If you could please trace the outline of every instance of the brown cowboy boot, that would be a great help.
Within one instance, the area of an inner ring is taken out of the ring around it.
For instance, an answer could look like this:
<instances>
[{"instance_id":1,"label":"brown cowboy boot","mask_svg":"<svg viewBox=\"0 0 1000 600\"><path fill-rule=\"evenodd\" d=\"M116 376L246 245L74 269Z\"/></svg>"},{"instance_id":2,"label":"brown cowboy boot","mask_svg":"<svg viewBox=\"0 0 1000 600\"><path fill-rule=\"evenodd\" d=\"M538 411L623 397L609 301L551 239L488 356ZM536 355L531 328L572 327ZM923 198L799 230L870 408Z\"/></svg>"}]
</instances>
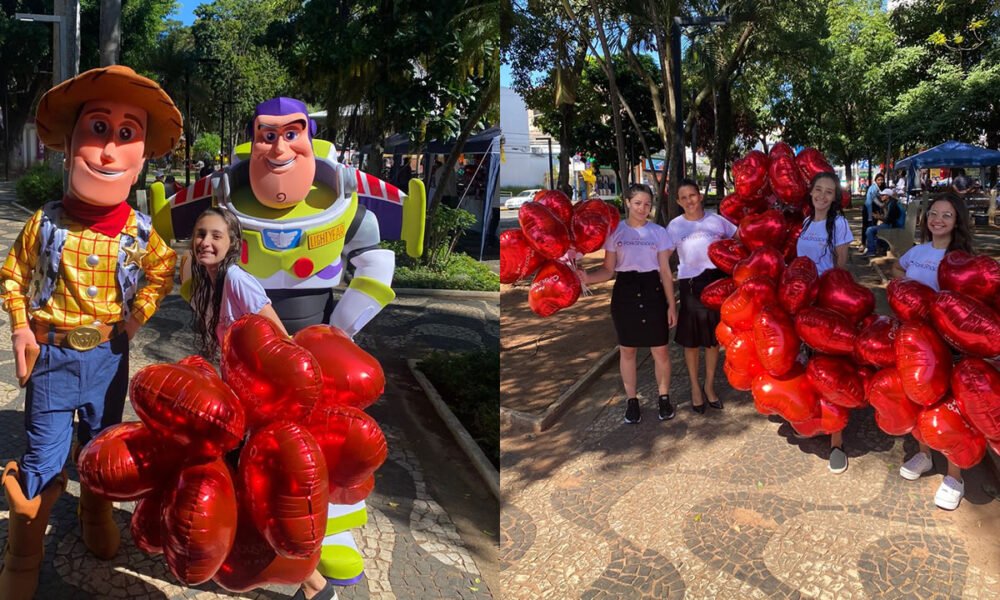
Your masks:
<instances>
[{"instance_id":1,"label":"brown cowboy boot","mask_svg":"<svg viewBox=\"0 0 1000 600\"><path fill-rule=\"evenodd\" d=\"M87 548L93 555L102 560L109 560L116 555L120 544L120 531L112 516L113 508L112 502L99 496L81 483L78 513L81 523L83 540Z\"/></svg>"},{"instance_id":2,"label":"brown cowboy boot","mask_svg":"<svg viewBox=\"0 0 1000 600\"><path fill-rule=\"evenodd\" d=\"M52 508L65 489L67 480L65 470L34 498L27 500L21 489L18 476L19 471L16 462L10 461L0 476L0 483L6 494L9 506L9 530L7 544L4 554L4 564L0 574L0 598L7 600L31 600L37 591L40 568L44 553L43 538Z\"/></svg>"}]
</instances>

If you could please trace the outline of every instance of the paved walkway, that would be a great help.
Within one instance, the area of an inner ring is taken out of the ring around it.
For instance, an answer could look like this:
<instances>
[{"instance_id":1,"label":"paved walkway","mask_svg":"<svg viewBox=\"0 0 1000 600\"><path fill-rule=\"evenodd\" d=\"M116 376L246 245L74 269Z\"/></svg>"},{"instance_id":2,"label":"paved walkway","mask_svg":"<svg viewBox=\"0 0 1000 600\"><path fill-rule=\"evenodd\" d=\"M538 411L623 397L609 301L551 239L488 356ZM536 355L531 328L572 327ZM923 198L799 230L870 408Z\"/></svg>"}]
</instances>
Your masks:
<instances>
[{"instance_id":1,"label":"paved walkway","mask_svg":"<svg viewBox=\"0 0 1000 600\"><path fill-rule=\"evenodd\" d=\"M341 599L488 598L499 595L497 559L498 506L442 426L404 364L406 358L420 358L430 350L470 350L498 345L499 309L495 300L418 297L400 297L358 336L358 343L381 360L387 376L387 393L369 411L384 429L391 453L378 473L375 492L368 499L369 523L355 536L366 558L366 577L360 584L341 590ZM72 466L68 491L56 504L46 540L46 553L38 598L65 600L99 598L157 599L170 598L286 598L295 591L292 586L275 586L236 596L212 584L189 588L178 586L161 557L148 557L135 547L127 530L134 502L116 503L115 519L123 529L123 545L118 557L108 562L97 561L84 550L75 513L80 484ZM180 359L194 347L189 308L176 294L169 296L149 324L132 340L131 374L145 366ZM19 456L24 447L23 418L24 395L17 389L10 346L0 344L0 458L4 463ZM5 256L27 216L11 204L11 186L0 183L0 248ZM7 536L7 501L0 498L0 548ZM9 331L8 314L0 311L0 331ZM138 420L130 404L126 405L125 421Z\"/></svg>"},{"instance_id":2,"label":"paved walkway","mask_svg":"<svg viewBox=\"0 0 1000 600\"><path fill-rule=\"evenodd\" d=\"M611 367L553 429L540 434L505 438L502 443L501 584L508 598L696 598L700 599L793 598L996 598L1000 583L1000 505L997 480L985 462L965 473L967 496L958 510L949 513L934 507L933 497L946 469L942 456L935 453L935 470L914 483L898 477L898 466L917 449L913 439L889 437L876 428L871 409L853 411L844 437L851 467L840 476L828 472L829 437L797 440L786 423L756 414L749 394L730 389L720 370L717 388L726 409L699 416L690 409L690 385L680 348L672 348L672 394L679 414L670 422L657 421L652 363L647 353L638 373L644 418L637 426L622 423L624 404L616 364ZM865 259L854 256L852 269L867 286L880 286L880 278Z\"/></svg>"}]
</instances>

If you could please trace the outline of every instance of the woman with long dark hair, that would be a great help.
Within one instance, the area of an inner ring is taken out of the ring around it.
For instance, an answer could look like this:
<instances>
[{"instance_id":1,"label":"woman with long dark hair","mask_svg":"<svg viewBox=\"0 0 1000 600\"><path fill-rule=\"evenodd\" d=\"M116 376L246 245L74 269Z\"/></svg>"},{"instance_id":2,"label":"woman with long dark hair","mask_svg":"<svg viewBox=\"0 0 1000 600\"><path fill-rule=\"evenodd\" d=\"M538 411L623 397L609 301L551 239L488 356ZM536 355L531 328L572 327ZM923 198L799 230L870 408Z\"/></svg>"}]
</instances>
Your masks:
<instances>
[{"instance_id":1,"label":"woman with long dark hair","mask_svg":"<svg viewBox=\"0 0 1000 600\"><path fill-rule=\"evenodd\" d=\"M675 413L669 394L671 369L668 351L669 328L676 324L677 316L669 257L672 251L665 229L647 220L652 208L652 191L647 185L633 183L624 194L627 216L608 237L604 247L605 257L603 265L593 272L577 271L585 284L594 284L615 278L611 304L611 311L620 349L620 370L626 395L625 423L635 424L641 420L641 411L637 394L636 355L639 347L648 347L653 357L658 388L658 416L660 420L673 419Z\"/></svg>"},{"instance_id":2,"label":"woman with long dark hair","mask_svg":"<svg viewBox=\"0 0 1000 600\"><path fill-rule=\"evenodd\" d=\"M929 241L913 247L901 256L897 264L893 264L893 275L898 278L903 277L914 279L938 291L938 268L941 261L948 252L959 250L972 254L972 238L969 226L969 214L964 201L957 195L949 194L931 204L921 224L922 238ZM935 505L946 510L953 510L958 507L964 494L964 483L960 468L948 459L946 474L935 495ZM916 480L933 469L930 447L918 440L919 451L900 467L900 476L908 480Z\"/></svg>"},{"instance_id":3,"label":"woman with long dark hair","mask_svg":"<svg viewBox=\"0 0 1000 600\"><path fill-rule=\"evenodd\" d=\"M810 216L805 219L802 230L797 242L797 255L810 258L815 264L820 275L831 268L845 268L848 260L848 248L854 238L846 218L842 215L840 205L841 187L839 178L834 172L820 172L810 181L808 202L811 210ZM831 452L829 460L829 468L831 472L838 474L846 471L848 464L847 456L843 448L843 436L841 431L831 434Z\"/></svg>"}]
</instances>

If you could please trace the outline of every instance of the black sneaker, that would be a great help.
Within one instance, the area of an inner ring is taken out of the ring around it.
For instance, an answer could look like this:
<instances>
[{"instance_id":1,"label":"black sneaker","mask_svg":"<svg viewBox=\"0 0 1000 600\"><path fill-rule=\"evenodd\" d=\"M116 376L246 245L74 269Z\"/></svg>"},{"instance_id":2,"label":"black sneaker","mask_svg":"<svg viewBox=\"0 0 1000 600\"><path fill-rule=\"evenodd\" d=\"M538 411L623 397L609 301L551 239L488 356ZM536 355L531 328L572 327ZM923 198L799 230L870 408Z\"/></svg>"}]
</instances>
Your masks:
<instances>
[{"instance_id":1,"label":"black sneaker","mask_svg":"<svg viewBox=\"0 0 1000 600\"><path fill-rule=\"evenodd\" d=\"M641 412L638 398L629 398L627 401L627 406L624 419L625 423L634 424L641 422Z\"/></svg>"},{"instance_id":2,"label":"black sneaker","mask_svg":"<svg viewBox=\"0 0 1000 600\"><path fill-rule=\"evenodd\" d=\"M829 470L835 474L840 474L847 470L848 466L848 457L842 448L835 447L832 448L829 460Z\"/></svg>"},{"instance_id":3,"label":"black sneaker","mask_svg":"<svg viewBox=\"0 0 1000 600\"><path fill-rule=\"evenodd\" d=\"M660 395L658 399L658 419L662 421L673 419L675 415L675 411L668 395Z\"/></svg>"}]
</instances>

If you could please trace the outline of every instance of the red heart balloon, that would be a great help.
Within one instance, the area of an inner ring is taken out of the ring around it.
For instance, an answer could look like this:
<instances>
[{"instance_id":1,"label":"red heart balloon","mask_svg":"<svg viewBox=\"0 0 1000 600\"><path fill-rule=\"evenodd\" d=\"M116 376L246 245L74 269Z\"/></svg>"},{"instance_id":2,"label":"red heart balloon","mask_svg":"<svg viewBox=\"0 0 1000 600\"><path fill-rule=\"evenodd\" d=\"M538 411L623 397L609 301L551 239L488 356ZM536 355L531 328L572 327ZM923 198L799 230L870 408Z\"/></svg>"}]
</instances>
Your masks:
<instances>
[{"instance_id":1,"label":"red heart balloon","mask_svg":"<svg viewBox=\"0 0 1000 600\"><path fill-rule=\"evenodd\" d=\"M904 391L900 377L897 369L890 367L878 371L873 377L867 389L867 399L875 411L875 420L880 429L890 435L904 435L914 430L922 407L909 400Z\"/></svg>"},{"instance_id":2,"label":"red heart balloon","mask_svg":"<svg viewBox=\"0 0 1000 600\"><path fill-rule=\"evenodd\" d=\"M602 247L607 237L611 232L605 204L602 200L592 199L580 203L573 208L570 226L572 245L579 253L586 254L596 251Z\"/></svg>"},{"instance_id":3,"label":"red heart balloon","mask_svg":"<svg viewBox=\"0 0 1000 600\"><path fill-rule=\"evenodd\" d=\"M750 152L744 157L734 162L732 169L736 192L739 196L749 197L753 196L763 187L767 180L769 158L762 152L755 150Z\"/></svg>"},{"instance_id":4,"label":"red heart balloon","mask_svg":"<svg viewBox=\"0 0 1000 600\"><path fill-rule=\"evenodd\" d=\"M719 214L731 222L735 225L739 225L743 218L749 215L760 213L767 209L767 204L764 197L752 196L754 197L745 197L734 193L725 196L719 205L718 210Z\"/></svg>"},{"instance_id":5,"label":"red heart balloon","mask_svg":"<svg viewBox=\"0 0 1000 600\"><path fill-rule=\"evenodd\" d=\"M742 391L748 391L754 377L764 371L757 354L752 331L741 331L735 333L726 346L726 350L724 367L731 386Z\"/></svg>"},{"instance_id":6,"label":"red heart balloon","mask_svg":"<svg viewBox=\"0 0 1000 600\"><path fill-rule=\"evenodd\" d=\"M853 351L857 333L851 322L844 316L831 310L816 306L810 306L801 310L795 317L795 323L796 331L802 341L819 352L838 355L850 355Z\"/></svg>"},{"instance_id":7,"label":"red heart balloon","mask_svg":"<svg viewBox=\"0 0 1000 600\"><path fill-rule=\"evenodd\" d=\"M883 316L878 316L866 327L861 329L855 341L854 352L855 359L860 363L868 364L879 367L889 367L894 366L896 361L895 350L895 341L901 322L893 317Z\"/></svg>"},{"instance_id":8,"label":"red heart balloon","mask_svg":"<svg viewBox=\"0 0 1000 600\"><path fill-rule=\"evenodd\" d=\"M602 200L601 203L607 217L609 234L616 229L620 221L621 216L618 210L618 208L609 203Z\"/></svg>"},{"instance_id":9,"label":"red heart balloon","mask_svg":"<svg viewBox=\"0 0 1000 600\"><path fill-rule=\"evenodd\" d=\"M782 202L792 205L799 205L803 203L808 192L807 182L803 180L802 176L793 158L785 155L776 157L772 155L768 173L772 188L774 192Z\"/></svg>"},{"instance_id":10,"label":"red heart balloon","mask_svg":"<svg viewBox=\"0 0 1000 600\"><path fill-rule=\"evenodd\" d=\"M803 369L799 367L780 377L773 376L767 373L762 373L755 378L752 385L752 393L756 409L763 414L777 414L790 422L799 422L808 420L819 414L818 398Z\"/></svg>"},{"instance_id":11,"label":"red heart balloon","mask_svg":"<svg viewBox=\"0 0 1000 600\"><path fill-rule=\"evenodd\" d=\"M563 263L555 261L549 261L541 267L529 289L528 298L530 309L541 317L547 317L562 309L570 306L576 302L581 292L581 281L575 272Z\"/></svg>"},{"instance_id":12,"label":"red heart balloon","mask_svg":"<svg viewBox=\"0 0 1000 600\"><path fill-rule=\"evenodd\" d=\"M731 367L728 363L724 363L723 370L729 384L733 389L741 391L750 391L752 387L752 383L755 376L747 372L739 371Z\"/></svg>"},{"instance_id":13,"label":"red heart balloon","mask_svg":"<svg viewBox=\"0 0 1000 600\"><path fill-rule=\"evenodd\" d=\"M277 421L269 424L253 433L240 453L239 472L244 491L243 498L254 524L278 554L287 558L308 558L319 548L325 535L326 511L329 495L328 468L321 448L309 430L287 421Z\"/></svg>"},{"instance_id":14,"label":"red heart balloon","mask_svg":"<svg viewBox=\"0 0 1000 600\"><path fill-rule=\"evenodd\" d=\"M773 282L779 281L784 267L784 258L780 250L769 246L764 246L753 251L748 258L742 260L735 265L733 272L733 278L737 285L742 285L747 279L757 276L765 276Z\"/></svg>"},{"instance_id":15,"label":"red heart balloon","mask_svg":"<svg viewBox=\"0 0 1000 600\"><path fill-rule=\"evenodd\" d=\"M902 278L891 281L887 287L887 295L890 306L894 313L903 321L924 319L929 315L930 307L937 293L930 287L918 281L912 279Z\"/></svg>"},{"instance_id":16,"label":"red heart balloon","mask_svg":"<svg viewBox=\"0 0 1000 600\"><path fill-rule=\"evenodd\" d=\"M834 172L833 168L822 153L814 148L806 147L799 152L795 157L795 162L801 173L805 182L808 183L817 175L822 172Z\"/></svg>"},{"instance_id":17,"label":"red heart balloon","mask_svg":"<svg viewBox=\"0 0 1000 600\"><path fill-rule=\"evenodd\" d=\"M947 397L944 401L923 410L918 420L920 435L928 446L943 453L951 462L963 469L969 469L975 466L982 460L986 450L986 439L963 418L954 400Z\"/></svg>"},{"instance_id":18,"label":"red heart balloon","mask_svg":"<svg viewBox=\"0 0 1000 600\"><path fill-rule=\"evenodd\" d=\"M324 325L313 325L298 331L293 337L293 341L314 355L322 374L323 388L322 399L314 411L321 406L330 405L352 406L361 409L365 409L376 401L383 393L385 386L385 377L380 362L356 344L342 331L335 327Z\"/></svg>"},{"instance_id":19,"label":"red heart balloon","mask_svg":"<svg viewBox=\"0 0 1000 600\"><path fill-rule=\"evenodd\" d=\"M181 457L179 450L167 441L157 437L141 422L128 422L110 426L95 437L82 449L77 459L77 467L82 483L99 495L107 499L122 501L135 500L149 494L176 472L175 466Z\"/></svg>"},{"instance_id":20,"label":"red heart balloon","mask_svg":"<svg viewBox=\"0 0 1000 600\"><path fill-rule=\"evenodd\" d=\"M219 458L212 462L188 466L181 471L176 484L167 492L163 512L163 549L168 568L179 581L186 585L197 585L209 580L217 571L233 547L237 525L237 501L235 489L229 467Z\"/></svg>"},{"instance_id":21,"label":"red heart balloon","mask_svg":"<svg viewBox=\"0 0 1000 600\"><path fill-rule=\"evenodd\" d=\"M780 306L764 306L753 321L753 328L754 342L759 360L764 369L772 375L777 376L785 375L795 366L800 346L800 342L792 319Z\"/></svg>"},{"instance_id":22,"label":"red heart balloon","mask_svg":"<svg viewBox=\"0 0 1000 600\"><path fill-rule=\"evenodd\" d=\"M569 226L573 213L573 206L569 197L564 193L558 190L541 190L535 194L534 203L548 208L565 226Z\"/></svg>"},{"instance_id":23,"label":"red heart balloon","mask_svg":"<svg viewBox=\"0 0 1000 600\"><path fill-rule=\"evenodd\" d=\"M130 531L136 546L149 556L163 553L162 523L163 507L163 490L157 490L156 492L139 500L132 515L130 526Z\"/></svg>"},{"instance_id":24,"label":"red heart balloon","mask_svg":"<svg viewBox=\"0 0 1000 600\"><path fill-rule=\"evenodd\" d=\"M823 355L816 355L811 357L807 365L806 372L810 382L821 397L825 400L838 406L849 409L858 408L866 406L864 383L855 366L848 359Z\"/></svg>"},{"instance_id":25,"label":"red heart balloon","mask_svg":"<svg viewBox=\"0 0 1000 600\"><path fill-rule=\"evenodd\" d=\"M550 259L556 259L564 255L570 247L569 231L565 223L553 211L537 201L523 204L519 210L518 217L524 235L533 248L544 257Z\"/></svg>"},{"instance_id":26,"label":"red heart balloon","mask_svg":"<svg viewBox=\"0 0 1000 600\"><path fill-rule=\"evenodd\" d=\"M989 303L995 301L1000 292L1000 264L994 259L989 256L983 255L974 256L962 251L952 251L946 253L938 268L938 280L940 289L960 292L983 302Z\"/></svg>"},{"instance_id":27,"label":"red heart balloon","mask_svg":"<svg viewBox=\"0 0 1000 600\"><path fill-rule=\"evenodd\" d=\"M791 146L785 142L780 141L773 144L768 153L768 156L772 161L776 158L783 156L790 157L794 157L795 153Z\"/></svg>"},{"instance_id":28,"label":"red heart balloon","mask_svg":"<svg viewBox=\"0 0 1000 600\"><path fill-rule=\"evenodd\" d=\"M322 371L312 353L294 343L278 330L270 320L255 314L248 314L237 320L230 328L223 340L221 365L223 378L236 394L245 410L249 428L254 429L279 419L286 419L295 422L304 422L319 400L323 391Z\"/></svg>"},{"instance_id":29,"label":"red heart balloon","mask_svg":"<svg viewBox=\"0 0 1000 600\"><path fill-rule=\"evenodd\" d=\"M775 303L775 296L773 283L768 277L756 276L747 280L731 295L724 301L720 310L721 318L728 325L736 331L746 331L752 327L753 319L760 310L765 306Z\"/></svg>"},{"instance_id":30,"label":"red heart balloon","mask_svg":"<svg viewBox=\"0 0 1000 600\"><path fill-rule=\"evenodd\" d=\"M976 358L964 358L954 366L951 379L951 388L960 411L969 423L989 440L1000 440L1000 371L987 361Z\"/></svg>"},{"instance_id":31,"label":"red heart balloon","mask_svg":"<svg viewBox=\"0 0 1000 600\"><path fill-rule=\"evenodd\" d=\"M797 257L797 242L803 227L802 221L798 223L788 225L782 252L786 262L793 262Z\"/></svg>"},{"instance_id":32,"label":"red heart balloon","mask_svg":"<svg viewBox=\"0 0 1000 600\"><path fill-rule=\"evenodd\" d=\"M323 452L328 471L328 480L331 487L352 487L366 482L384 462L387 456L387 445L383 433L374 419L359 409L348 406L326 406L314 412L307 427Z\"/></svg>"},{"instance_id":33,"label":"red heart balloon","mask_svg":"<svg viewBox=\"0 0 1000 600\"><path fill-rule=\"evenodd\" d=\"M729 342L735 334L734 330L724 322L720 320L715 329L715 334L717 342L722 346L727 346Z\"/></svg>"},{"instance_id":34,"label":"red heart balloon","mask_svg":"<svg viewBox=\"0 0 1000 600\"><path fill-rule=\"evenodd\" d=\"M181 362L176 364L156 364L143 368L133 377L130 387L131 402L138 416L154 433L183 447L189 455L207 459L217 457L236 448L244 436L246 425L245 411L239 399L207 363L203 364L196 361Z\"/></svg>"},{"instance_id":35,"label":"red heart balloon","mask_svg":"<svg viewBox=\"0 0 1000 600\"><path fill-rule=\"evenodd\" d=\"M943 291L938 294L931 306L930 316L937 330L946 341L959 351L970 355L984 358L1000 355L1000 317L987 305L961 293L950 291Z\"/></svg>"},{"instance_id":36,"label":"red heart balloon","mask_svg":"<svg viewBox=\"0 0 1000 600\"><path fill-rule=\"evenodd\" d=\"M857 283L849 271L838 268L833 268L823 273L818 280L817 304L822 307L830 309L846 316L852 324L856 324L873 311L875 306L875 297L871 290Z\"/></svg>"},{"instance_id":37,"label":"red heart balloon","mask_svg":"<svg viewBox=\"0 0 1000 600\"><path fill-rule=\"evenodd\" d=\"M815 300L818 290L817 282L818 278L818 273L814 262L807 257L800 257L793 260L783 271L779 285L778 295L779 301L784 309L790 314L795 315L802 309L812 304Z\"/></svg>"},{"instance_id":38,"label":"red heart balloon","mask_svg":"<svg viewBox=\"0 0 1000 600\"><path fill-rule=\"evenodd\" d=\"M720 310L722 304L736 289L736 284L731 277L721 279L717 280L707 285L703 290L700 296L700 300L704 306L713 310Z\"/></svg>"},{"instance_id":39,"label":"red heart balloon","mask_svg":"<svg viewBox=\"0 0 1000 600\"><path fill-rule=\"evenodd\" d=\"M520 229L509 229L500 233L500 275L501 283L511 284L532 274L542 265L546 258L535 251Z\"/></svg>"},{"instance_id":40,"label":"red heart balloon","mask_svg":"<svg viewBox=\"0 0 1000 600\"><path fill-rule=\"evenodd\" d=\"M897 335L895 346L896 362L903 388L907 395L913 402L925 406L933 405L944 397L949 387L952 363L951 354L947 346L930 325L924 322L910 321L902 324Z\"/></svg>"},{"instance_id":41,"label":"red heart balloon","mask_svg":"<svg viewBox=\"0 0 1000 600\"><path fill-rule=\"evenodd\" d=\"M818 401L819 415L805 421L791 423L792 428L801 435L808 437L819 435L829 435L841 431L846 428L848 422L850 410L837 405L822 398Z\"/></svg>"},{"instance_id":42,"label":"red heart balloon","mask_svg":"<svg viewBox=\"0 0 1000 600\"><path fill-rule=\"evenodd\" d=\"M782 213L771 208L759 214L753 214L743 217L738 226L738 233L739 239L746 248L752 252L762 247L769 246L776 248L781 248L785 238L787 226Z\"/></svg>"},{"instance_id":43,"label":"red heart balloon","mask_svg":"<svg viewBox=\"0 0 1000 600\"><path fill-rule=\"evenodd\" d=\"M864 391L865 404L868 404L868 391L872 380L876 372L874 367L861 365L857 367L858 375L861 379Z\"/></svg>"},{"instance_id":44,"label":"red heart balloon","mask_svg":"<svg viewBox=\"0 0 1000 600\"><path fill-rule=\"evenodd\" d=\"M708 246L708 254L709 258L719 269L728 274L732 274L734 268L738 262L750 256L750 252L738 239L733 238L714 241Z\"/></svg>"},{"instance_id":45,"label":"red heart balloon","mask_svg":"<svg viewBox=\"0 0 1000 600\"><path fill-rule=\"evenodd\" d=\"M332 504L351 505L359 502L367 498L374 489L375 477L371 476L366 481L359 485L346 488L331 485L329 502Z\"/></svg>"},{"instance_id":46,"label":"red heart balloon","mask_svg":"<svg viewBox=\"0 0 1000 600\"><path fill-rule=\"evenodd\" d=\"M249 513L241 506L239 514L239 522L233 547L213 577L213 581L225 589L234 592L244 592L267 585L299 585L311 575L319 563L322 549L317 549L311 556L302 559L288 558L278 555L263 536L258 532Z\"/></svg>"}]
</instances>

